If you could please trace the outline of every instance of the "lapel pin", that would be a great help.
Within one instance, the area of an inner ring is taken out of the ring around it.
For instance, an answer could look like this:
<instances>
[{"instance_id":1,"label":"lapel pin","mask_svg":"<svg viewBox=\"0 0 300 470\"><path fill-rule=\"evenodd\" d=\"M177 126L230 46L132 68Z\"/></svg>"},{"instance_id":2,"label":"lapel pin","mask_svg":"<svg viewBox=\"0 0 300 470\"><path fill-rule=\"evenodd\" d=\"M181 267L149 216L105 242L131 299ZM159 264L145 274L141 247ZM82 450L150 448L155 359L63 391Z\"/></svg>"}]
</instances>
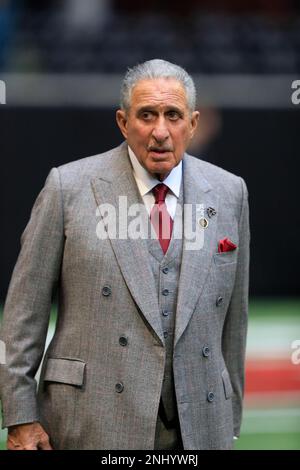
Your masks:
<instances>
[{"instance_id":1,"label":"lapel pin","mask_svg":"<svg viewBox=\"0 0 300 470\"><path fill-rule=\"evenodd\" d=\"M210 207L208 207L207 210L207 214L209 218L210 218L215 215L216 215L216 210L214 208Z\"/></svg>"},{"instance_id":2,"label":"lapel pin","mask_svg":"<svg viewBox=\"0 0 300 470\"><path fill-rule=\"evenodd\" d=\"M199 225L203 228L207 228L207 227L209 223L207 219L203 217L198 220Z\"/></svg>"}]
</instances>

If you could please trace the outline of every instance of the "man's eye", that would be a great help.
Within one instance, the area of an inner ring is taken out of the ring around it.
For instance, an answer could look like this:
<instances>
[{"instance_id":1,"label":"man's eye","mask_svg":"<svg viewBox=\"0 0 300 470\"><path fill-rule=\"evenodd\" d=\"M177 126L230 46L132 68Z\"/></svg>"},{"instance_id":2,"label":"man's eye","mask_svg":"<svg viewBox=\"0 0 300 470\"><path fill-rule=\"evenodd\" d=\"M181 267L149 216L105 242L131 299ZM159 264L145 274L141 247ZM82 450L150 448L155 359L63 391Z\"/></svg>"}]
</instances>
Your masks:
<instances>
[{"instance_id":1,"label":"man's eye","mask_svg":"<svg viewBox=\"0 0 300 470\"><path fill-rule=\"evenodd\" d=\"M152 118L152 113L148 112L144 112L141 114L141 118L145 120L148 120Z\"/></svg>"},{"instance_id":2,"label":"man's eye","mask_svg":"<svg viewBox=\"0 0 300 470\"><path fill-rule=\"evenodd\" d=\"M169 119L174 120L180 119L179 118L179 114L175 111L170 111L168 114Z\"/></svg>"}]
</instances>

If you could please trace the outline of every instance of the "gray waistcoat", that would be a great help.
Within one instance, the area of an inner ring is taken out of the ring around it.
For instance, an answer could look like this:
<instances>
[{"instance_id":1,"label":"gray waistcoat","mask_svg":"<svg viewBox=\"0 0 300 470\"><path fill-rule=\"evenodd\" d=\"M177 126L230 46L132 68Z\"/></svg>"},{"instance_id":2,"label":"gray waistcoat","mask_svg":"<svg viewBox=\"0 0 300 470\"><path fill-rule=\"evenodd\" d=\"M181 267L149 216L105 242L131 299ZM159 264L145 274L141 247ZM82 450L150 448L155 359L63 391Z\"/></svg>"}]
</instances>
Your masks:
<instances>
[{"instance_id":1,"label":"gray waistcoat","mask_svg":"<svg viewBox=\"0 0 300 470\"><path fill-rule=\"evenodd\" d=\"M150 261L157 291L162 324L165 338L166 352L166 360L161 397L166 415L169 422L176 416L176 402L174 386L172 365L173 351L173 343L175 327L175 317L177 298L178 284L180 272L182 251L182 239L174 239L172 238L168 249L165 256L157 239L147 239ZM181 184L180 194L177 203L176 213L178 213L178 203L183 208L183 190ZM176 219L173 229L173 235L175 229Z\"/></svg>"}]
</instances>

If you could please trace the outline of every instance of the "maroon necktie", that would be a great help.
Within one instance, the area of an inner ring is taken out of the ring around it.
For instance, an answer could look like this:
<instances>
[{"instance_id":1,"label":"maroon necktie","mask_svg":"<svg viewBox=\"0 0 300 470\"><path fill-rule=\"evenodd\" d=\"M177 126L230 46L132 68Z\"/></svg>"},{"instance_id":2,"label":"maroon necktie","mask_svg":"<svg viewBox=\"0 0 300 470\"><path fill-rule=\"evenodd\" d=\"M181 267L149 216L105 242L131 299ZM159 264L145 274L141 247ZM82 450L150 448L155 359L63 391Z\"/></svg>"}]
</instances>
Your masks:
<instances>
[{"instance_id":1,"label":"maroon necktie","mask_svg":"<svg viewBox=\"0 0 300 470\"><path fill-rule=\"evenodd\" d=\"M152 190L154 194L155 198L155 204L152 209L150 215L150 219L160 243L162 249L164 254L165 254L168 248L170 242L173 226L173 221L167 209L165 201L166 196L169 189L165 184L162 183L155 186Z\"/></svg>"}]
</instances>

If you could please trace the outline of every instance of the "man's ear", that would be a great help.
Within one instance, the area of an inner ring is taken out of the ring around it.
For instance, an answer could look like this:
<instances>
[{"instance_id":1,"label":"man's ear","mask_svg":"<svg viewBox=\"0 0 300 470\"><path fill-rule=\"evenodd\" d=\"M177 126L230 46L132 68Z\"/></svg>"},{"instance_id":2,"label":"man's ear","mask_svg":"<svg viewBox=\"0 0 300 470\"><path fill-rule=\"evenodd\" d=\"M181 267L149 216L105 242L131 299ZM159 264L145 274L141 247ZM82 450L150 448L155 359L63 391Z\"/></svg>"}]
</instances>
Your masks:
<instances>
[{"instance_id":1,"label":"man's ear","mask_svg":"<svg viewBox=\"0 0 300 470\"><path fill-rule=\"evenodd\" d=\"M191 138L193 137L195 132L198 125L200 115L199 111L195 111L192 113L191 120L190 137Z\"/></svg>"},{"instance_id":2,"label":"man's ear","mask_svg":"<svg viewBox=\"0 0 300 470\"><path fill-rule=\"evenodd\" d=\"M118 109L116 113L116 120L119 127L126 140L127 138L127 120L128 122L126 111L121 109Z\"/></svg>"}]
</instances>

